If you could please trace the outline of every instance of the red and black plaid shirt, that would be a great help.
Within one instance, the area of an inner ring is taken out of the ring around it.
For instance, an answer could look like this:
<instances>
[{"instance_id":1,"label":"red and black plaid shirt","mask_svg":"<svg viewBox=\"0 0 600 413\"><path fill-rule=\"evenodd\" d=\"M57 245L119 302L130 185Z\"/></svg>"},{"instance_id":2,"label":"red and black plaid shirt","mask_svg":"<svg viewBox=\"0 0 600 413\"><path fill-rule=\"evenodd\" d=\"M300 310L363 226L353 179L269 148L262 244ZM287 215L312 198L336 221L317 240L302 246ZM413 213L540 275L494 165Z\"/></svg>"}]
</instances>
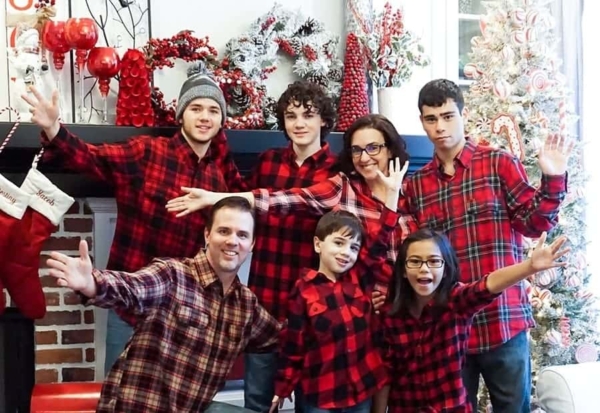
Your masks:
<instances>
[{"instance_id":1,"label":"red and black plaid shirt","mask_svg":"<svg viewBox=\"0 0 600 413\"><path fill-rule=\"evenodd\" d=\"M113 187L118 210L115 233L110 252L107 268L112 270L134 272L145 266L157 257L194 257L204 245L203 230L209 210L179 218L168 212L165 206L168 200L180 196L182 186L203 188L213 191L233 191L243 188L242 180L229 152L224 131L220 132L213 140L205 156L200 160L180 132L171 138L144 136L135 137L122 144L103 144L97 146L85 143L62 126L57 136L50 142L43 136L47 156L60 160L65 167L109 184ZM132 324L136 321L133 316L119 313L122 318Z\"/></svg>"},{"instance_id":2,"label":"red and black plaid shirt","mask_svg":"<svg viewBox=\"0 0 600 413\"><path fill-rule=\"evenodd\" d=\"M307 213L320 217L327 212L333 210L343 210L355 214L361 221L366 229L379 227L382 210L386 209L384 204L374 197L366 182L359 176L349 177L343 173L338 173L330 178L310 187L304 188L295 188L279 191L270 191L266 189L260 189L252 191L255 198L255 205L257 212L264 214L302 214ZM401 195L398 210L400 214L396 228L388 244L388 252L386 265L393 267L400 244L409 233L416 229L416 224L412 215L406 213L407 209L405 198ZM378 290L385 293L390 279L382 275L378 279ZM377 272L377 276L386 272Z\"/></svg>"},{"instance_id":3,"label":"red and black plaid shirt","mask_svg":"<svg viewBox=\"0 0 600 413\"><path fill-rule=\"evenodd\" d=\"M313 239L318 217L311 214L294 214L276 214L260 215L261 219L256 228L256 243L253 250L248 285L268 312L282 322L287 316L287 304L288 295L302 268L318 266L318 256L314 253ZM335 156L331 153L327 144L310 157L304 160L300 167L296 162L296 156L291 144L286 148L279 148L266 151L261 155L256 167L247 180L250 189L261 188L272 190L307 187L327 179L332 174L330 170L335 161Z\"/></svg>"},{"instance_id":4,"label":"red and black plaid shirt","mask_svg":"<svg viewBox=\"0 0 600 413\"><path fill-rule=\"evenodd\" d=\"M275 394L281 398L288 397L300 380L303 401L310 405L325 409L344 408L353 406L366 400L384 385L386 376L380 349L374 338L374 332L379 330L371 302L371 296L375 283L374 269L385 272L384 277L391 277L391 267L386 264L389 241L400 215L386 208L382 211L379 226L368 228L357 262L353 268L333 282L324 275L315 270L309 270L298 280L290 295L288 325L280 334L280 355L275 387Z\"/></svg>"},{"instance_id":5,"label":"red and black plaid shirt","mask_svg":"<svg viewBox=\"0 0 600 413\"><path fill-rule=\"evenodd\" d=\"M529 184L525 170L517 158L507 152L477 145L468 139L464 148L454 161L455 173L453 177L442 173L440 161L437 157L411 177L406 188L406 195L419 225L443 232L447 235L458 255L462 282L471 282L496 270L523 261L522 235L536 238L544 231L551 230L557 222L559 206L566 193L566 176L544 176L537 190ZM495 301L475 316L468 352L475 353L486 352L508 341L517 334L534 325L530 304L523 282L509 288Z\"/></svg>"},{"instance_id":6,"label":"red and black plaid shirt","mask_svg":"<svg viewBox=\"0 0 600 413\"><path fill-rule=\"evenodd\" d=\"M466 354L469 333L474 314L490 303L498 295L488 292L486 285L485 277L474 283L464 284L457 284L451 292L447 307L442 309L427 305L418 319L409 314L399 314L383 317L385 359L390 387L388 406L389 412L406 413L471 413L472 410L462 380L461 372Z\"/></svg>"}]
</instances>

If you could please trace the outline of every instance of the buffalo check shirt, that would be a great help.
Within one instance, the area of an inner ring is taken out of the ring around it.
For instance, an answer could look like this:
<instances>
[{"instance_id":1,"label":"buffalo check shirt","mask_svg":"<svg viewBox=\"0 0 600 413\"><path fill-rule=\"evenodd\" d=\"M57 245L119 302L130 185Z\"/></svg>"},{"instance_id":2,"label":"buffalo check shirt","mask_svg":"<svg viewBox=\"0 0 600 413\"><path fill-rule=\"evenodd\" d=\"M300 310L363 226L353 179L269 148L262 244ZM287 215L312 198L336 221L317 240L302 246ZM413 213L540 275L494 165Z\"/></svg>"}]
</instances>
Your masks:
<instances>
[{"instance_id":1,"label":"buffalo check shirt","mask_svg":"<svg viewBox=\"0 0 600 413\"><path fill-rule=\"evenodd\" d=\"M249 274L248 285L268 312L282 322L288 314L286 305L289 292L304 267L318 267L318 256L314 253L313 239L318 217L310 214L280 214L272 213L259 216L260 220L256 229L256 242L253 251ZM262 154L255 169L249 176L247 183L250 188L263 188L275 190L310 186L323 181L332 175L331 168L336 160L327 143L317 152L303 161L300 167L296 161L296 155L291 145L287 147L268 150Z\"/></svg>"},{"instance_id":2,"label":"buffalo check shirt","mask_svg":"<svg viewBox=\"0 0 600 413\"><path fill-rule=\"evenodd\" d=\"M420 317L416 318L409 314L399 314L383 317L384 345L384 357L389 377L390 391L387 410L391 413L472 413L462 380L461 371L466 354L469 333L474 314L494 300L498 296L487 291L485 276L474 283L464 284L459 283L451 290L447 308L437 308L431 304L425 307Z\"/></svg>"},{"instance_id":3,"label":"buffalo check shirt","mask_svg":"<svg viewBox=\"0 0 600 413\"><path fill-rule=\"evenodd\" d=\"M441 163L437 157L412 176L407 183L406 192L412 211L421 227L428 227L446 234L458 255L460 267L460 282L471 282L496 270L523 261L523 236L538 237L542 232L551 230L557 223L559 206L566 193L566 176L543 176L538 190L530 185L525 170L517 158L505 151L477 145L468 139L463 149L454 160L455 173L452 177L443 173ZM534 326L530 304L523 282L509 288L475 317L469 343L469 353L480 353L489 351L503 344L522 331Z\"/></svg>"},{"instance_id":4,"label":"buffalo check shirt","mask_svg":"<svg viewBox=\"0 0 600 413\"><path fill-rule=\"evenodd\" d=\"M324 409L335 409L352 407L368 399L385 384L386 372L381 355L381 350L374 337L378 326L374 324L377 320L371 304L371 294L374 282L373 269L389 269L384 276L391 277L391 267L385 265L389 240L397 224L400 215L386 208L381 215L380 228L373 228L368 232L355 266L334 282L315 270L309 270L298 280L290 295L288 325L280 334L280 351L278 372L276 377L275 392L280 398L288 397L299 381L303 402Z\"/></svg>"},{"instance_id":5,"label":"buffalo check shirt","mask_svg":"<svg viewBox=\"0 0 600 413\"><path fill-rule=\"evenodd\" d=\"M203 412L224 384L228 373L239 354L246 348L256 351L273 351L276 347L280 324L259 305L253 293L236 278L228 291L223 291L223 285L209 264L205 252L201 251L196 257L179 260L171 259L156 259L148 266L133 274L113 271L92 271L97 287L97 296L85 303L107 308L127 308L139 316L133 337L105 379L97 412Z\"/></svg>"},{"instance_id":6,"label":"buffalo check shirt","mask_svg":"<svg viewBox=\"0 0 600 413\"><path fill-rule=\"evenodd\" d=\"M301 214L308 213L319 217L332 210L343 210L355 214L362 222L367 232L379 227L382 211L387 208L382 202L374 197L368 186L361 177L355 176L349 177L341 172L328 179L307 188L296 188L278 191L270 191L266 189L259 189L251 191L255 198L255 208L259 214ZM410 232L416 230L416 224L412 216L408 214L405 199L402 195L399 201L398 212L400 213L396 227L390 238L386 264L393 267L400 244ZM376 271L377 281L377 289L386 294L389 278L384 275L387 271Z\"/></svg>"},{"instance_id":7,"label":"buffalo check shirt","mask_svg":"<svg viewBox=\"0 0 600 413\"><path fill-rule=\"evenodd\" d=\"M196 155L180 132L171 138L144 136L135 137L122 144L91 145L84 142L72 134L62 126L57 136L51 142L43 135L43 142L46 148L45 157L54 158L70 170L85 174L99 181L110 184L113 188L118 210L116 227L107 266L111 270L134 272L145 266L157 257L194 257L204 244L203 230L208 210L178 218L166 210L166 201L181 195L181 186L194 187L223 192L243 189L243 182L230 154L223 130L213 139L205 156L201 159ZM134 316L118 311L119 315L131 324L135 322Z\"/></svg>"}]
</instances>

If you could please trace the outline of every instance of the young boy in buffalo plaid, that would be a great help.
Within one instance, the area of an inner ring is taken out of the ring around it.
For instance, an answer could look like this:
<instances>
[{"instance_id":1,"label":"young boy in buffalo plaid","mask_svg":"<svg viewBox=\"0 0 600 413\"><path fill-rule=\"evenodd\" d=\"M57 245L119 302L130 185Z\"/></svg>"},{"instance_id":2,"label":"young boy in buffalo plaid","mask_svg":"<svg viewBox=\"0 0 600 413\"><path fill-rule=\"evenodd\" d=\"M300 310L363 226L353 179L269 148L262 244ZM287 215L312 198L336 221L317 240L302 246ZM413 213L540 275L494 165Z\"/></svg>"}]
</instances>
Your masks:
<instances>
[{"instance_id":1,"label":"young boy in buffalo plaid","mask_svg":"<svg viewBox=\"0 0 600 413\"><path fill-rule=\"evenodd\" d=\"M388 194L378 227L370 227L365 235L361 221L352 213L345 211L333 211L326 214L319 220L314 237L314 249L319 255L319 270L307 269L297 281L289 299L287 328L280 335L279 365L271 411L299 385L305 412L341 411L348 412L369 412L372 397L385 383L385 370L379 348L374 339L374 332L379 330L375 324L376 320L371 301L371 296L375 283L373 271L391 268L385 264L389 240L398 222L399 216L397 212L399 193L403 173L396 158L395 169L392 160L388 178L381 174L381 178L386 184Z\"/></svg>"}]
</instances>

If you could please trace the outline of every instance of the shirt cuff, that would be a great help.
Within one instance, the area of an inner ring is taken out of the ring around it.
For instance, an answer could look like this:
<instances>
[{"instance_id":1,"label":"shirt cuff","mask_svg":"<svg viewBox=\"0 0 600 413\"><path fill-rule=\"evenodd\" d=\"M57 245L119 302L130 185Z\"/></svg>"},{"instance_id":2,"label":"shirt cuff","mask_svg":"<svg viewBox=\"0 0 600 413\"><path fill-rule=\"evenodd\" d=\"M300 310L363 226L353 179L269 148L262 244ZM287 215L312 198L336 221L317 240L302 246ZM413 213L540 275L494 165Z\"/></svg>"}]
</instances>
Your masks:
<instances>
[{"instance_id":1,"label":"shirt cuff","mask_svg":"<svg viewBox=\"0 0 600 413\"><path fill-rule=\"evenodd\" d=\"M106 284L107 277L102 271L97 269L92 269L92 276L96 284L96 296L92 298L85 297L83 294L79 294L82 298L82 304L87 305L85 306L93 305L104 300L107 291Z\"/></svg>"},{"instance_id":2,"label":"shirt cuff","mask_svg":"<svg viewBox=\"0 0 600 413\"><path fill-rule=\"evenodd\" d=\"M567 190L568 173L566 171L565 174L559 175L542 175L542 179L541 182L544 190L550 194L564 194Z\"/></svg>"},{"instance_id":3,"label":"shirt cuff","mask_svg":"<svg viewBox=\"0 0 600 413\"><path fill-rule=\"evenodd\" d=\"M41 142L44 147L46 147L53 144L58 144L65 140L68 136L69 134L66 128L61 124L57 134L52 140L49 139L47 135L43 130L41 133Z\"/></svg>"},{"instance_id":4,"label":"shirt cuff","mask_svg":"<svg viewBox=\"0 0 600 413\"><path fill-rule=\"evenodd\" d=\"M492 293L488 290L487 285L487 280L489 274L481 278L475 285L472 291L479 300L492 300L496 298L502 294L502 292L496 293Z\"/></svg>"},{"instance_id":5,"label":"shirt cuff","mask_svg":"<svg viewBox=\"0 0 600 413\"><path fill-rule=\"evenodd\" d=\"M255 210L259 213L263 213L264 214L268 213L269 209L269 203L270 195L268 189L256 189L251 191L254 197Z\"/></svg>"},{"instance_id":6,"label":"shirt cuff","mask_svg":"<svg viewBox=\"0 0 600 413\"><path fill-rule=\"evenodd\" d=\"M275 395L277 395L280 399L281 400L290 396L293 391L293 385L289 383L286 381L284 382L276 381L275 386Z\"/></svg>"}]
</instances>

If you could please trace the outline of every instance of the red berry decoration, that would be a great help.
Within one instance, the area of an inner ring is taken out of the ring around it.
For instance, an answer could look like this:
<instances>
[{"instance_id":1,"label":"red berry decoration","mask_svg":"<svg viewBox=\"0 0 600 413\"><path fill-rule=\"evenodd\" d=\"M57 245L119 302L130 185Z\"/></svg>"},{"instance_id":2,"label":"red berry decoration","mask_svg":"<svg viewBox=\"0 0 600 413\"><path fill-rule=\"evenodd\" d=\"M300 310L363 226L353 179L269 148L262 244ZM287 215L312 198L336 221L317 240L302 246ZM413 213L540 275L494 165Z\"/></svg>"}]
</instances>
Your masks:
<instances>
[{"instance_id":1,"label":"red berry decoration","mask_svg":"<svg viewBox=\"0 0 600 413\"><path fill-rule=\"evenodd\" d=\"M366 61L362 47L357 36L353 33L349 33L346 40L343 81L338 111L338 118L337 131L345 131L356 119L369 114L369 104L367 92L367 80Z\"/></svg>"}]
</instances>

